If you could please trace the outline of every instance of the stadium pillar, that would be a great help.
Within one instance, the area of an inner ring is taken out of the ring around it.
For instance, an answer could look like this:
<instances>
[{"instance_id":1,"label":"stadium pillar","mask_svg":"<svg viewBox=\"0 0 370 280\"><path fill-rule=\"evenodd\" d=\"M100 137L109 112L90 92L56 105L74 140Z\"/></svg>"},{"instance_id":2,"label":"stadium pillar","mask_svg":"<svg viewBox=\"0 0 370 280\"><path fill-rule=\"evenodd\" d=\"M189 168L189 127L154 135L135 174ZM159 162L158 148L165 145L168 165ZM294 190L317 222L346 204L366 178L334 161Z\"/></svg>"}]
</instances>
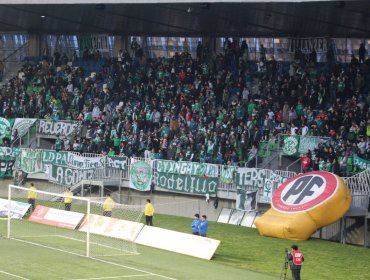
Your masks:
<instances>
[{"instance_id":1,"label":"stadium pillar","mask_svg":"<svg viewBox=\"0 0 370 280\"><path fill-rule=\"evenodd\" d=\"M215 37L204 37L202 38L203 44L204 46L208 47L211 53L218 53L222 52L222 47L220 42L222 41L216 39L219 39Z\"/></svg>"},{"instance_id":2,"label":"stadium pillar","mask_svg":"<svg viewBox=\"0 0 370 280\"><path fill-rule=\"evenodd\" d=\"M33 34L29 34L29 56L40 56L41 54L41 36L40 34L36 34L32 33Z\"/></svg>"},{"instance_id":3,"label":"stadium pillar","mask_svg":"<svg viewBox=\"0 0 370 280\"><path fill-rule=\"evenodd\" d=\"M130 51L130 36L116 35L115 37L113 51L113 56L116 57L117 57L119 50L125 50Z\"/></svg>"}]
</instances>

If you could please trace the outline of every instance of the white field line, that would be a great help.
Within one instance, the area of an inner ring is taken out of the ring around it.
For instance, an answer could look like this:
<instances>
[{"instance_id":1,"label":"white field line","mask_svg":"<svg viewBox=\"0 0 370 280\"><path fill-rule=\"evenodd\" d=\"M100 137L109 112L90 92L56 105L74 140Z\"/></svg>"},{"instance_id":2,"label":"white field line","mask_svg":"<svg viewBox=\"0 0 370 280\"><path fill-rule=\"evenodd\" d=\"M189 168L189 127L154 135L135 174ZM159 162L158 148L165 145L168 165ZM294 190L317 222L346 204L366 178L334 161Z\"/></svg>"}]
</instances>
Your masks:
<instances>
[{"instance_id":1,"label":"white field line","mask_svg":"<svg viewBox=\"0 0 370 280\"><path fill-rule=\"evenodd\" d=\"M24 236L19 236L19 238L39 238L50 237L54 237L57 235L26 235Z\"/></svg>"},{"instance_id":2,"label":"white field line","mask_svg":"<svg viewBox=\"0 0 370 280\"><path fill-rule=\"evenodd\" d=\"M136 274L138 275L133 275L117 276L106 277L94 278L88 278L72 279L68 279L71 280L93 280L110 279L118 279L123 278L140 277L144 277L153 276L149 274Z\"/></svg>"},{"instance_id":3,"label":"white field line","mask_svg":"<svg viewBox=\"0 0 370 280\"><path fill-rule=\"evenodd\" d=\"M85 257L85 255L72 252L64 251L66 250L51 247L37 243L30 241L14 238L10 238L10 239L21 242L28 244L30 244L41 247L58 251L74 255L82 257Z\"/></svg>"},{"instance_id":4,"label":"white field line","mask_svg":"<svg viewBox=\"0 0 370 280\"><path fill-rule=\"evenodd\" d=\"M101 259L90 257L89 259L112 265L128 269L140 272L145 273L149 275L157 276L161 278L172 280L178 280L175 278L169 277L162 275L150 272L132 267L108 261L103 260ZM66 253L82 257L87 257L84 255L68 251L61 249L55 248L44 245L29 241L21 240L22 239L10 238L13 240L19 241L25 243L30 244L41 247ZM24 280L30 280L28 279L24 278L26 279Z\"/></svg>"},{"instance_id":5,"label":"white field line","mask_svg":"<svg viewBox=\"0 0 370 280\"><path fill-rule=\"evenodd\" d=\"M125 255L139 255L139 253L136 253L130 252L126 250L120 249L106 245L101 244L94 242L90 242L90 244L94 244L94 245L103 247L115 250L122 252L126 252L126 254L125 253L121 253L104 255L99 255L99 257L116 256ZM57 237L71 240L79 242L86 242L85 240L81 240L76 238L59 235L30 235L28 236L20 236L17 238L36 238L53 237Z\"/></svg>"},{"instance_id":6,"label":"white field line","mask_svg":"<svg viewBox=\"0 0 370 280\"><path fill-rule=\"evenodd\" d=\"M111 256L128 255L139 255L139 253L132 253L126 250L120 249L106 245L100 244L95 242L91 242L90 240L90 244L107 248L116 250L122 252L128 252L125 254L118 254L120 253L115 254L103 255L98 255L101 256ZM55 237L63 238L76 241L79 242L86 242L85 240L81 240L76 238L59 235L52 235ZM91 247L90 250L91 252Z\"/></svg>"},{"instance_id":7,"label":"white field line","mask_svg":"<svg viewBox=\"0 0 370 280\"><path fill-rule=\"evenodd\" d=\"M5 271L0 270L0 273L10 276L14 277L14 278L26 280L30 280L30 279L22 277L18 275L13 274Z\"/></svg>"},{"instance_id":8,"label":"white field line","mask_svg":"<svg viewBox=\"0 0 370 280\"><path fill-rule=\"evenodd\" d=\"M161 278L172 280L176 280L178 279L174 278L158 274L149 272L147 271L135 268L123 265L108 261L103 260L101 259L90 257L91 259L99 261L105 263L110 264L112 265L121 267L134 270L140 272L146 273L150 275L157 276Z\"/></svg>"}]
</instances>

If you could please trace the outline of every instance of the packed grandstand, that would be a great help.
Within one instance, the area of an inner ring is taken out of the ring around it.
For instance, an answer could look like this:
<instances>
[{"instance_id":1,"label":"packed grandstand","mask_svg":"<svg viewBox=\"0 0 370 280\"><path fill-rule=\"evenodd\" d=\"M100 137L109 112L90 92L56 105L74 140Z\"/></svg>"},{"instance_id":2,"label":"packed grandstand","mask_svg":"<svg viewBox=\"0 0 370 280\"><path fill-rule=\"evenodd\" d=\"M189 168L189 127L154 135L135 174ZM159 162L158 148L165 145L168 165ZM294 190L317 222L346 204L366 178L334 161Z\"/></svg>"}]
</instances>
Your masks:
<instances>
[{"instance_id":1,"label":"packed grandstand","mask_svg":"<svg viewBox=\"0 0 370 280\"><path fill-rule=\"evenodd\" d=\"M0 0L0 213L0 279L148 279L278 279L300 279L301 268L304 279L367 279L369 274L370 164L370 1L300 0L213 0L209 2L176 0L106 0L99 4L96 0Z\"/></svg>"},{"instance_id":2,"label":"packed grandstand","mask_svg":"<svg viewBox=\"0 0 370 280\"><path fill-rule=\"evenodd\" d=\"M369 117L370 61L365 59L365 50L359 50L359 57L353 55L350 64L343 64L335 61L332 48L328 48L325 62L317 62L316 50L306 55L297 49L291 62L276 62L273 56L267 57L262 47L257 61L249 60L248 43L226 38L222 53L212 53L199 41L194 58L188 52L176 53L170 58L145 58L139 44L133 39L130 51L119 51L115 57L103 58L99 52L85 48L79 58L77 52L70 58L56 50L52 56L37 57L26 61L16 76L10 79L1 89L0 109L4 118L30 118L80 121L83 128L79 134L72 137L63 137L59 149L69 151L184 161L191 161L255 167L256 159L268 143L277 144L277 134L327 137L328 141L322 142L313 150L304 151L310 159L310 170L325 170L344 175L353 172L352 161L353 153L366 160L370 157L369 150L370 123ZM9 139L17 139L17 131L8 131L0 141L3 146L15 145Z\"/></svg>"}]
</instances>

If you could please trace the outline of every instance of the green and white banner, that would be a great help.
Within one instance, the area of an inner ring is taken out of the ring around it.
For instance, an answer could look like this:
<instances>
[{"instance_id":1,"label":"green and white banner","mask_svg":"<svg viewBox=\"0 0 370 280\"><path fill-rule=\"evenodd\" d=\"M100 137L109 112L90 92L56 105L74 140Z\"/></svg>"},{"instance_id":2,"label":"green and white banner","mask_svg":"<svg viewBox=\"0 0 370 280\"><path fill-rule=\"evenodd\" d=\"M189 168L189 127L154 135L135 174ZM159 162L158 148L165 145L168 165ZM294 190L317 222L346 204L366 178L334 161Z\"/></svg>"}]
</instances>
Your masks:
<instances>
[{"instance_id":1,"label":"green and white banner","mask_svg":"<svg viewBox=\"0 0 370 280\"><path fill-rule=\"evenodd\" d=\"M69 136L75 133L79 133L80 131L80 122L74 121L55 121L57 122L50 120L39 120L38 133L38 134L48 136L55 136L59 135L64 137Z\"/></svg>"},{"instance_id":2,"label":"green and white banner","mask_svg":"<svg viewBox=\"0 0 370 280\"><path fill-rule=\"evenodd\" d=\"M206 194L213 194L217 193L218 185L218 178L212 177L205 177L185 175L174 174L170 174L162 172L158 172L154 171L154 181L155 185L161 188L172 191L177 192L191 194L205 195Z\"/></svg>"},{"instance_id":3,"label":"green and white banner","mask_svg":"<svg viewBox=\"0 0 370 280\"><path fill-rule=\"evenodd\" d=\"M7 158L7 159L11 158L14 159L20 155L21 151L21 149L17 148L4 147L0 147L0 159Z\"/></svg>"},{"instance_id":4,"label":"green and white banner","mask_svg":"<svg viewBox=\"0 0 370 280\"><path fill-rule=\"evenodd\" d=\"M94 173L94 169L81 169L55 165L49 165L50 167L48 171L49 172L48 181L63 185L73 185L83 180L89 180L93 178Z\"/></svg>"},{"instance_id":5,"label":"green and white banner","mask_svg":"<svg viewBox=\"0 0 370 280\"><path fill-rule=\"evenodd\" d=\"M256 209L257 205L257 191L246 191L245 189L241 188L237 188L236 199L236 208L237 210L246 211L252 211Z\"/></svg>"},{"instance_id":6,"label":"green and white banner","mask_svg":"<svg viewBox=\"0 0 370 280\"><path fill-rule=\"evenodd\" d=\"M363 170L370 169L370 161L364 159L355 154L353 156L353 165L361 170Z\"/></svg>"},{"instance_id":7,"label":"green and white banner","mask_svg":"<svg viewBox=\"0 0 370 280\"><path fill-rule=\"evenodd\" d=\"M299 136L294 136L290 135L288 136L284 136L283 149L283 155L292 156L297 156L299 153Z\"/></svg>"},{"instance_id":8,"label":"green and white banner","mask_svg":"<svg viewBox=\"0 0 370 280\"><path fill-rule=\"evenodd\" d=\"M51 150L44 150L43 153L42 160L44 164L50 164L68 167L84 169L100 168L104 167L105 159L104 157L88 157L82 156L69 152L63 152L65 151L58 152Z\"/></svg>"},{"instance_id":9,"label":"green and white banner","mask_svg":"<svg viewBox=\"0 0 370 280\"><path fill-rule=\"evenodd\" d=\"M105 159L106 161L106 167L118 169L125 170L127 169L127 165L128 159L127 157L107 156Z\"/></svg>"},{"instance_id":10,"label":"green and white banner","mask_svg":"<svg viewBox=\"0 0 370 280\"><path fill-rule=\"evenodd\" d=\"M300 137L299 146L299 154L303 154L307 152L309 150L313 151L319 144L320 142L324 141L326 141L319 137L303 136L302 136Z\"/></svg>"},{"instance_id":11,"label":"green and white banner","mask_svg":"<svg viewBox=\"0 0 370 280\"><path fill-rule=\"evenodd\" d=\"M12 177L13 169L13 167L15 163L15 159L9 158L4 158L0 159L0 178L8 177Z\"/></svg>"},{"instance_id":12,"label":"green and white banner","mask_svg":"<svg viewBox=\"0 0 370 280\"><path fill-rule=\"evenodd\" d=\"M43 168L42 159L42 150L38 150L22 149L21 152L21 156L20 167L23 172L31 174L34 173L42 172Z\"/></svg>"},{"instance_id":13,"label":"green and white banner","mask_svg":"<svg viewBox=\"0 0 370 280\"><path fill-rule=\"evenodd\" d=\"M284 136L283 149L283 155L290 156L299 156L304 153L305 153L309 150L313 151L320 143L321 142L325 142L326 140L325 138L309 136L291 135L286 135Z\"/></svg>"},{"instance_id":14,"label":"green and white banner","mask_svg":"<svg viewBox=\"0 0 370 280\"><path fill-rule=\"evenodd\" d=\"M150 165L144 161L138 161L131 164L129 178L130 176L129 184L130 188L132 188L139 191L149 191L150 189L151 184L152 180L152 169Z\"/></svg>"},{"instance_id":15,"label":"green and white banner","mask_svg":"<svg viewBox=\"0 0 370 280\"><path fill-rule=\"evenodd\" d=\"M6 119L2 117L0 117L0 138L5 138L3 137L9 136L9 140L11 135L12 130L13 122L14 124L14 119Z\"/></svg>"},{"instance_id":16,"label":"green and white banner","mask_svg":"<svg viewBox=\"0 0 370 280\"><path fill-rule=\"evenodd\" d=\"M13 125L13 130L16 129L18 130L18 136L21 137L22 137L27 134L27 133L30 129L36 122L36 119L20 118L16 118ZM13 138L10 140L14 140Z\"/></svg>"},{"instance_id":17,"label":"green and white banner","mask_svg":"<svg viewBox=\"0 0 370 280\"><path fill-rule=\"evenodd\" d=\"M260 201L263 202L267 203L271 203L272 195L272 194L280 184L276 184L276 182L272 180L268 179L266 179L264 184L262 197L260 197Z\"/></svg>"},{"instance_id":18,"label":"green and white banner","mask_svg":"<svg viewBox=\"0 0 370 280\"><path fill-rule=\"evenodd\" d=\"M233 183L234 179L234 175L238 168L234 166L229 166L225 165L227 166L222 166L221 171L220 178L220 182L228 184Z\"/></svg>"},{"instance_id":19,"label":"green and white banner","mask_svg":"<svg viewBox=\"0 0 370 280\"><path fill-rule=\"evenodd\" d=\"M269 171L265 169L249 168L238 168L236 176L236 186L243 189L247 191L255 191L264 186L264 183L267 178L267 171Z\"/></svg>"},{"instance_id":20,"label":"green and white banner","mask_svg":"<svg viewBox=\"0 0 370 280\"><path fill-rule=\"evenodd\" d=\"M104 156L88 157L70 152L62 151L58 152L53 150L40 150L22 149L22 152L20 160L20 168L27 173L33 173L42 172L45 165L54 165L79 169L91 169L107 167L125 170L127 169L127 157L118 157ZM20 154L20 150L10 149L11 148L0 147L0 155L8 156L12 156L15 158Z\"/></svg>"},{"instance_id":21,"label":"green and white banner","mask_svg":"<svg viewBox=\"0 0 370 280\"><path fill-rule=\"evenodd\" d=\"M237 192L245 194L252 192L258 191L262 194L260 200L267 203L271 203L271 197L273 192L277 187L289 178L280 175L270 170L265 169L249 168L238 168L236 175L236 182Z\"/></svg>"},{"instance_id":22,"label":"green and white banner","mask_svg":"<svg viewBox=\"0 0 370 280\"><path fill-rule=\"evenodd\" d=\"M21 170L15 170L13 176L14 174L13 183L14 185L19 186L23 186L28 175L28 174L24 172Z\"/></svg>"},{"instance_id":23,"label":"green and white banner","mask_svg":"<svg viewBox=\"0 0 370 280\"><path fill-rule=\"evenodd\" d=\"M43 154L42 161L44 164L51 164L63 166L67 166L67 156L68 152L60 151L62 152L57 152L53 150L43 150Z\"/></svg>"},{"instance_id":24,"label":"green and white banner","mask_svg":"<svg viewBox=\"0 0 370 280\"><path fill-rule=\"evenodd\" d=\"M0 178L9 177L11 177L13 172L13 168L17 157L20 153L20 149L19 148L1 147L0 148Z\"/></svg>"},{"instance_id":25,"label":"green and white banner","mask_svg":"<svg viewBox=\"0 0 370 280\"><path fill-rule=\"evenodd\" d=\"M166 173L186 175L201 176L214 177L218 177L218 166L213 164L202 163L194 162L181 162L166 160L156 160L156 172Z\"/></svg>"}]
</instances>

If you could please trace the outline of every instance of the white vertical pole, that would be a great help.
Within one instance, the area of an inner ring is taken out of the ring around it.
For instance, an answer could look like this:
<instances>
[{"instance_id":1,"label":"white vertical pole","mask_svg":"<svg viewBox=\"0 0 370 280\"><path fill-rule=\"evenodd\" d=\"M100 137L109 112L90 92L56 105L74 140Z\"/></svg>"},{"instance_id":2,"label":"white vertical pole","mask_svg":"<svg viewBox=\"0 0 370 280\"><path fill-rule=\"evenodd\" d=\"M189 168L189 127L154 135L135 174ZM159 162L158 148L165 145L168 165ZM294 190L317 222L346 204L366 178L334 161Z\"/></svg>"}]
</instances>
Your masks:
<instances>
[{"instance_id":1,"label":"white vertical pole","mask_svg":"<svg viewBox=\"0 0 370 280\"><path fill-rule=\"evenodd\" d=\"M87 217L86 215L87 228L86 245L86 257L90 257L90 198L87 202Z\"/></svg>"},{"instance_id":2,"label":"white vertical pole","mask_svg":"<svg viewBox=\"0 0 370 280\"><path fill-rule=\"evenodd\" d=\"M8 189L8 213L7 217L8 215L7 224L7 237L9 240L10 236L10 226L11 210L11 188L9 184Z\"/></svg>"},{"instance_id":3,"label":"white vertical pole","mask_svg":"<svg viewBox=\"0 0 370 280\"><path fill-rule=\"evenodd\" d=\"M30 129L32 128L28 127L27 140L27 148L30 148L30 142L29 144L30 140Z\"/></svg>"}]
</instances>

